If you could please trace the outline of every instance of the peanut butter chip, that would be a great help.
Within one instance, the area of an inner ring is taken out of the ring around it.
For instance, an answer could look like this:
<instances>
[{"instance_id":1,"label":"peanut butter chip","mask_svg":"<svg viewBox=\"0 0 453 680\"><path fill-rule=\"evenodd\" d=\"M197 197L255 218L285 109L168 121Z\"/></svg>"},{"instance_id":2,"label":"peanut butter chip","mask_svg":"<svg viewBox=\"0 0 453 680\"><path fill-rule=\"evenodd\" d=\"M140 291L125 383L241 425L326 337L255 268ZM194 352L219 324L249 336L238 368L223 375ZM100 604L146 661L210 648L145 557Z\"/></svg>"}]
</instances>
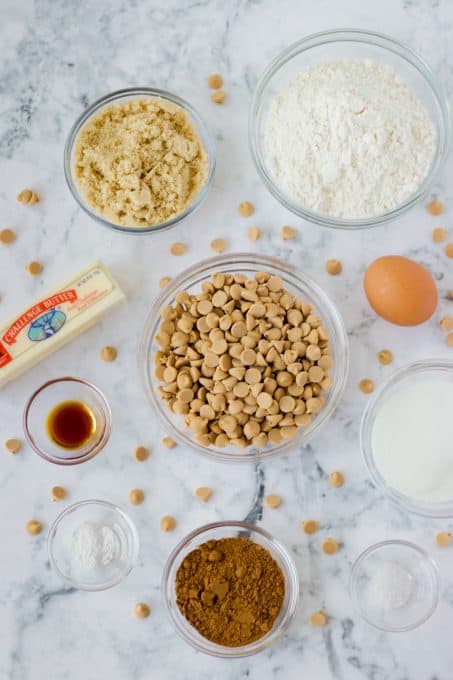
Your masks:
<instances>
[{"instance_id":1,"label":"peanut butter chip","mask_svg":"<svg viewBox=\"0 0 453 680\"><path fill-rule=\"evenodd\" d=\"M314 534L319 529L319 525L317 521L313 520L305 520L302 522L302 526L304 533L309 534Z\"/></svg>"},{"instance_id":2,"label":"peanut butter chip","mask_svg":"<svg viewBox=\"0 0 453 680\"><path fill-rule=\"evenodd\" d=\"M221 75L219 74L211 74L208 78L208 87L212 89L216 90L222 87L223 83L223 79Z\"/></svg>"},{"instance_id":3,"label":"peanut butter chip","mask_svg":"<svg viewBox=\"0 0 453 680\"><path fill-rule=\"evenodd\" d=\"M159 282L159 287L162 289L166 287L171 280L171 277L167 276L165 276L161 278Z\"/></svg>"},{"instance_id":4,"label":"peanut butter chip","mask_svg":"<svg viewBox=\"0 0 453 680\"><path fill-rule=\"evenodd\" d=\"M250 217L254 212L254 208L253 204L247 201L240 203L238 207L238 212L241 217Z\"/></svg>"},{"instance_id":5,"label":"peanut butter chip","mask_svg":"<svg viewBox=\"0 0 453 680\"><path fill-rule=\"evenodd\" d=\"M151 610L148 604L141 602L140 602L136 604L135 609L135 615L139 618L143 619L149 617Z\"/></svg>"},{"instance_id":6,"label":"peanut butter chip","mask_svg":"<svg viewBox=\"0 0 453 680\"><path fill-rule=\"evenodd\" d=\"M175 529L176 525L176 521L174 517L170 516L165 516L161 518L160 523L160 528L165 532L173 531Z\"/></svg>"},{"instance_id":7,"label":"peanut butter chip","mask_svg":"<svg viewBox=\"0 0 453 680\"><path fill-rule=\"evenodd\" d=\"M218 238L213 240L212 240L210 245L212 250L218 253L221 253L225 251L228 246L228 242L224 239L222 238Z\"/></svg>"},{"instance_id":8,"label":"peanut butter chip","mask_svg":"<svg viewBox=\"0 0 453 680\"><path fill-rule=\"evenodd\" d=\"M276 494L270 494L266 496L265 497L265 502L266 506L272 509L274 509L278 508L281 504L282 500L280 495Z\"/></svg>"},{"instance_id":9,"label":"peanut butter chip","mask_svg":"<svg viewBox=\"0 0 453 680\"><path fill-rule=\"evenodd\" d=\"M41 522L37 520L31 519L33 520L28 521L26 525L26 530L29 534L34 536L38 535L42 532L43 526Z\"/></svg>"},{"instance_id":10,"label":"peanut butter chip","mask_svg":"<svg viewBox=\"0 0 453 680\"><path fill-rule=\"evenodd\" d=\"M65 499L67 495L67 491L64 487L60 486L53 486L51 490L51 497L53 501L59 501Z\"/></svg>"},{"instance_id":11,"label":"peanut butter chip","mask_svg":"<svg viewBox=\"0 0 453 680\"><path fill-rule=\"evenodd\" d=\"M387 365L393 362L393 355L391 351L387 349L383 350L379 351L377 356L379 361L382 365Z\"/></svg>"},{"instance_id":12,"label":"peanut butter chip","mask_svg":"<svg viewBox=\"0 0 453 680\"><path fill-rule=\"evenodd\" d=\"M250 227L248 230L248 239L253 242L254 242L260 239L261 235L261 231L258 227L254 226L255 227Z\"/></svg>"},{"instance_id":13,"label":"peanut butter chip","mask_svg":"<svg viewBox=\"0 0 453 680\"><path fill-rule=\"evenodd\" d=\"M140 489L134 489L130 491L129 496L129 500L131 504L136 505L143 503L145 496L144 492Z\"/></svg>"},{"instance_id":14,"label":"peanut butter chip","mask_svg":"<svg viewBox=\"0 0 453 680\"><path fill-rule=\"evenodd\" d=\"M316 627L323 627L327 625L328 619L326 615L323 611L319 610L311 615L310 618L310 624Z\"/></svg>"},{"instance_id":15,"label":"peanut butter chip","mask_svg":"<svg viewBox=\"0 0 453 680\"><path fill-rule=\"evenodd\" d=\"M331 538L327 538L323 543L322 546L323 552L329 555L331 555L337 553L339 549L339 544L335 540Z\"/></svg>"},{"instance_id":16,"label":"peanut butter chip","mask_svg":"<svg viewBox=\"0 0 453 680\"><path fill-rule=\"evenodd\" d=\"M170 251L170 253L175 256L180 256L184 255L187 251L187 247L185 244L178 242L171 244Z\"/></svg>"},{"instance_id":17,"label":"peanut butter chip","mask_svg":"<svg viewBox=\"0 0 453 680\"><path fill-rule=\"evenodd\" d=\"M4 229L0 230L0 243L5 244L9 244L15 241L16 237L16 235L14 231L10 229Z\"/></svg>"},{"instance_id":18,"label":"peanut butter chip","mask_svg":"<svg viewBox=\"0 0 453 680\"><path fill-rule=\"evenodd\" d=\"M149 455L149 449L143 446L139 446L135 448L134 453L134 457L136 461L141 462L142 462L148 459Z\"/></svg>"},{"instance_id":19,"label":"peanut butter chip","mask_svg":"<svg viewBox=\"0 0 453 680\"><path fill-rule=\"evenodd\" d=\"M17 196L17 201L23 204L27 204L31 205L39 202L39 197L33 190L29 189L23 189Z\"/></svg>"},{"instance_id":20,"label":"peanut butter chip","mask_svg":"<svg viewBox=\"0 0 453 680\"><path fill-rule=\"evenodd\" d=\"M432 230L432 238L433 242L438 243L444 242L448 235L448 231L444 228L438 227Z\"/></svg>"},{"instance_id":21,"label":"peanut butter chip","mask_svg":"<svg viewBox=\"0 0 453 680\"><path fill-rule=\"evenodd\" d=\"M448 347L452 348L453 346L453 333L449 333L446 338L446 343Z\"/></svg>"},{"instance_id":22,"label":"peanut butter chip","mask_svg":"<svg viewBox=\"0 0 453 680\"><path fill-rule=\"evenodd\" d=\"M225 99L226 95L226 93L223 89L219 89L211 95L211 99L215 104L219 105L223 103Z\"/></svg>"},{"instance_id":23,"label":"peanut butter chip","mask_svg":"<svg viewBox=\"0 0 453 680\"><path fill-rule=\"evenodd\" d=\"M445 246L444 251L448 258L453 258L453 242L450 242Z\"/></svg>"},{"instance_id":24,"label":"peanut butter chip","mask_svg":"<svg viewBox=\"0 0 453 680\"><path fill-rule=\"evenodd\" d=\"M449 331L453 330L453 317L449 316L445 316L447 317L443 317L440 321L440 325L443 331Z\"/></svg>"},{"instance_id":25,"label":"peanut butter chip","mask_svg":"<svg viewBox=\"0 0 453 680\"><path fill-rule=\"evenodd\" d=\"M29 274L33 276L39 275L42 271L43 270L43 266L40 262L36 261L32 261L26 265L26 268Z\"/></svg>"},{"instance_id":26,"label":"peanut butter chip","mask_svg":"<svg viewBox=\"0 0 453 680\"><path fill-rule=\"evenodd\" d=\"M437 545L441 547L445 547L449 546L452 540L452 534L449 532L440 532L436 534L436 541Z\"/></svg>"},{"instance_id":27,"label":"peanut butter chip","mask_svg":"<svg viewBox=\"0 0 453 680\"><path fill-rule=\"evenodd\" d=\"M329 482L332 487L336 488L341 487L344 483L344 477L342 473L337 471L335 471L329 474Z\"/></svg>"},{"instance_id":28,"label":"peanut butter chip","mask_svg":"<svg viewBox=\"0 0 453 680\"><path fill-rule=\"evenodd\" d=\"M101 351L101 357L103 361L108 362L113 362L117 357L117 349L111 346L105 346Z\"/></svg>"},{"instance_id":29,"label":"peanut butter chip","mask_svg":"<svg viewBox=\"0 0 453 680\"><path fill-rule=\"evenodd\" d=\"M212 494L212 489L209 487L198 487L195 491L195 496L204 502L206 502L211 498Z\"/></svg>"},{"instance_id":30,"label":"peanut butter chip","mask_svg":"<svg viewBox=\"0 0 453 680\"><path fill-rule=\"evenodd\" d=\"M177 446L175 440L168 436L167 436L162 439L162 444L167 448L171 449Z\"/></svg>"},{"instance_id":31,"label":"peanut butter chip","mask_svg":"<svg viewBox=\"0 0 453 680\"><path fill-rule=\"evenodd\" d=\"M428 213L433 216L437 216L441 215L444 211L444 206L442 202L438 200L434 200L429 203L428 202L427 209Z\"/></svg>"},{"instance_id":32,"label":"peanut butter chip","mask_svg":"<svg viewBox=\"0 0 453 680\"><path fill-rule=\"evenodd\" d=\"M293 227L289 226L283 226L281 229L281 235L283 240L292 240L296 238L297 233L295 229Z\"/></svg>"},{"instance_id":33,"label":"peanut butter chip","mask_svg":"<svg viewBox=\"0 0 453 680\"><path fill-rule=\"evenodd\" d=\"M331 275L337 275L341 273L342 269L342 265L340 261L336 259L330 259L326 261L325 268L326 272Z\"/></svg>"},{"instance_id":34,"label":"peanut butter chip","mask_svg":"<svg viewBox=\"0 0 453 680\"><path fill-rule=\"evenodd\" d=\"M19 439L13 438L5 441L5 447L10 453L14 454L18 453L21 449L22 447L22 443Z\"/></svg>"},{"instance_id":35,"label":"peanut butter chip","mask_svg":"<svg viewBox=\"0 0 453 680\"><path fill-rule=\"evenodd\" d=\"M369 394L373 392L374 388L374 384L372 380L370 379L362 379L359 383L359 387L361 391L365 394Z\"/></svg>"}]
</instances>

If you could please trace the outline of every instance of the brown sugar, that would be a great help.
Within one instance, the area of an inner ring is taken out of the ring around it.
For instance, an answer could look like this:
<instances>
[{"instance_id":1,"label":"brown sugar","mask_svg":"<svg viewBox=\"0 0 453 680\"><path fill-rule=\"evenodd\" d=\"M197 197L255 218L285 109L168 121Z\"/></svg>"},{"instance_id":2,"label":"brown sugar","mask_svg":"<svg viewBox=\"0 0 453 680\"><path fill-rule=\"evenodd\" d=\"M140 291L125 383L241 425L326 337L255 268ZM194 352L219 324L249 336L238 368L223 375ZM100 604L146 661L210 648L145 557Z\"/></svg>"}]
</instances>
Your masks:
<instances>
[{"instance_id":1,"label":"brown sugar","mask_svg":"<svg viewBox=\"0 0 453 680\"><path fill-rule=\"evenodd\" d=\"M186 556L178 569L176 577L176 595L178 608L192 626L196 628L201 635L215 643L231 647L243 646L261 638L270 631L281 609L285 591L284 578L280 567L266 549L247 538L235 537L209 541L201 545Z\"/></svg>"}]
</instances>

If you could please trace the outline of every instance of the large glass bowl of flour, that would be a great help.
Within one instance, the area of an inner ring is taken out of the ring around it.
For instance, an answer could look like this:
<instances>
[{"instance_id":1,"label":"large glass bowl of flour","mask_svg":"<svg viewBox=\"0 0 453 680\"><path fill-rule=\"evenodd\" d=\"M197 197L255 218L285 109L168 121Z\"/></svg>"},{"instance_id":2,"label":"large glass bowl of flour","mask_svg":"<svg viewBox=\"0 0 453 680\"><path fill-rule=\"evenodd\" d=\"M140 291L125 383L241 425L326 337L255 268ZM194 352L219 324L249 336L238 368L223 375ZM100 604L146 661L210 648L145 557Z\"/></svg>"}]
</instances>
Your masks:
<instances>
[{"instance_id":1,"label":"large glass bowl of flour","mask_svg":"<svg viewBox=\"0 0 453 680\"><path fill-rule=\"evenodd\" d=\"M319 225L345 229L368 228L394 219L425 198L444 164L450 142L450 118L447 100L442 88L428 65L408 47L384 35L358 30L335 30L312 35L290 46L267 67L256 86L250 110L249 133L251 153L258 172L267 188L284 206L297 215Z\"/></svg>"}]
</instances>

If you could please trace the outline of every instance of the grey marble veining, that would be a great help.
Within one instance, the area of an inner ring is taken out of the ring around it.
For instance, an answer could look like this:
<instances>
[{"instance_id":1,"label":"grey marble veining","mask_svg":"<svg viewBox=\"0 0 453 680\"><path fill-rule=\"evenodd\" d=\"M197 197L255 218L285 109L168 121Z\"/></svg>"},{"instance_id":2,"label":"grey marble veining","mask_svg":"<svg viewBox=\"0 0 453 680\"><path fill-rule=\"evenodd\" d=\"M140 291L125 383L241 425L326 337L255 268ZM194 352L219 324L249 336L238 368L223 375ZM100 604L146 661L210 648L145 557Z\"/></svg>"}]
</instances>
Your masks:
<instances>
[{"instance_id":1,"label":"grey marble veining","mask_svg":"<svg viewBox=\"0 0 453 680\"><path fill-rule=\"evenodd\" d=\"M0 392L0 440L21 435L21 412L28 394L48 376L72 374L89 377L106 391L113 408L114 430L107 448L94 462L67 470L45 463L26 448L16 457L1 451L0 480L0 679L11 680L150 680L241 680L246 678L298 680L452 680L451 624L453 613L453 552L435 548L434 533L452 524L410 516L384 499L370 484L358 448L358 425L367 398L357 390L357 381L366 375L379 383L392 369L378 365L374 354L384 346L395 351L395 368L414 358L449 355L436 321L452 307L445 294L453 285L451 265L429 236L436 223L420 206L396 223L360 233L333 232L300 221L279 206L260 183L248 154L247 111L253 86L262 69L284 46L308 33L347 25L381 31L408 43L430 62L452 92L453 4L448 0L317 0L154 1L1 0L0 227L14 227L19 237L14 245L0 248L0 319L4 320L39 294L101 256L127 291L128 305ZM339 307L349 332L353 360L345 395L334 416L307 449L258 466L215 465L179 447L171 452L159 445L163 433L145 400L136 366L136 341L160 280L210 255L209 240L227 235L231 250L250 250L277 255L296 264L323 287ZM74 203L63 178L62 156L65 137L74 120L91 101L114 89L135 85L164 87L188 99L204 117L216 136L218 168L212 193L198 213L167 234L141 239L111 233L90 220ZM258 656L233 662L197 654L177 637L167 620L160 596L161 570L171 549L188 531L210 520L246 518L270 530L291 549L300 575L302 599L285 638ZM140 564L118 588L95 594L68 589L49 568L44 535L34 540L22 528L34 516L48 527L64 505L50 502L49 489L57 483L69 488L68 503L88 497L103 497L126 507L140 530ZM437 612L422 628L403 635L388 635L369 628L352 611L347 589L351 564L359 552L374 541L392 537L412 539L432 552L439 564L444 589ZM367 305L360 285L364 267L374 257L392 252L409 255L430 266L438 281L441 300L435 319L419 328L397 329L374 317ZM215 70L223 74L228 98L223 106L211 105L205 77ZM33 209L19 206L14 199L18 191L30 184L43 198ZM451 224L450 163L436 192L446 201L445 227ZM323 631L309 627L308 615L323 606L332 619ZM337 556L325 557L319 546L324 537L331 535L344 544ZM99 361L99 349L106 343L119 347L119 359L111 365ZM300 531L301 518L318 518L323 529L310 539ZM335 279L324 272L324 261L331 256L343 260L344 273ZM332 492L326 483L329 471L341 468L347 480L343 488ZM135 620L132 609L138 600L150 601L153 615L146 621ZM241 200L252 200L257 211L250 220L239 219L235 208ZM138 443L152 446L151 458L139 466L130 453ZM127 494L136 485L146 490L145 504L127 508ZM200 504L193 496L194 487L204 484L215 489L210 503ZM173 514L179 522L174 533L162 534L158 521L163 514ZM299 230L296 242L281 242L278 227L291 223ZM183 259L168 256L168 245L180 239L190 246ZM263 507L264 493L281 493L284 504L276 511ZM34 280L23 269L30 259L41 259L46 269ZM252 223L261 227L264 237L254 245L247 242L246 231Z\"/></svg>"}]
</instances>

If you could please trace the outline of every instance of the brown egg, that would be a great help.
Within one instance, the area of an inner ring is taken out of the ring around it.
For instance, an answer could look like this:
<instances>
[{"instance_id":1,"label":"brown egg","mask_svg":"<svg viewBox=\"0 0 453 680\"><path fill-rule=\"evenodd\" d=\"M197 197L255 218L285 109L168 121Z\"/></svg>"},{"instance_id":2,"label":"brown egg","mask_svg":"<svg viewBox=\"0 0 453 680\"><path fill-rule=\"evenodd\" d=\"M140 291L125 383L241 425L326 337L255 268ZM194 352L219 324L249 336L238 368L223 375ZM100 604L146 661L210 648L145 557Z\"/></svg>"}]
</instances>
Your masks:
<instances>
[{"instance_id":1,"label":"brown egg","mask_svg":"<svg viewBox=\"0 0 453 680\"><path fill-rule=\"evenodd\" d=\"M437 306L438 296L436 285L430 272L418 263L402 256L385 256L377 259L368 266L364 278L364 287L367 298L371 306L378 315L391 323L402 326L414 326L422 323L432 316Z\"/></svg>"}]
</instances>

